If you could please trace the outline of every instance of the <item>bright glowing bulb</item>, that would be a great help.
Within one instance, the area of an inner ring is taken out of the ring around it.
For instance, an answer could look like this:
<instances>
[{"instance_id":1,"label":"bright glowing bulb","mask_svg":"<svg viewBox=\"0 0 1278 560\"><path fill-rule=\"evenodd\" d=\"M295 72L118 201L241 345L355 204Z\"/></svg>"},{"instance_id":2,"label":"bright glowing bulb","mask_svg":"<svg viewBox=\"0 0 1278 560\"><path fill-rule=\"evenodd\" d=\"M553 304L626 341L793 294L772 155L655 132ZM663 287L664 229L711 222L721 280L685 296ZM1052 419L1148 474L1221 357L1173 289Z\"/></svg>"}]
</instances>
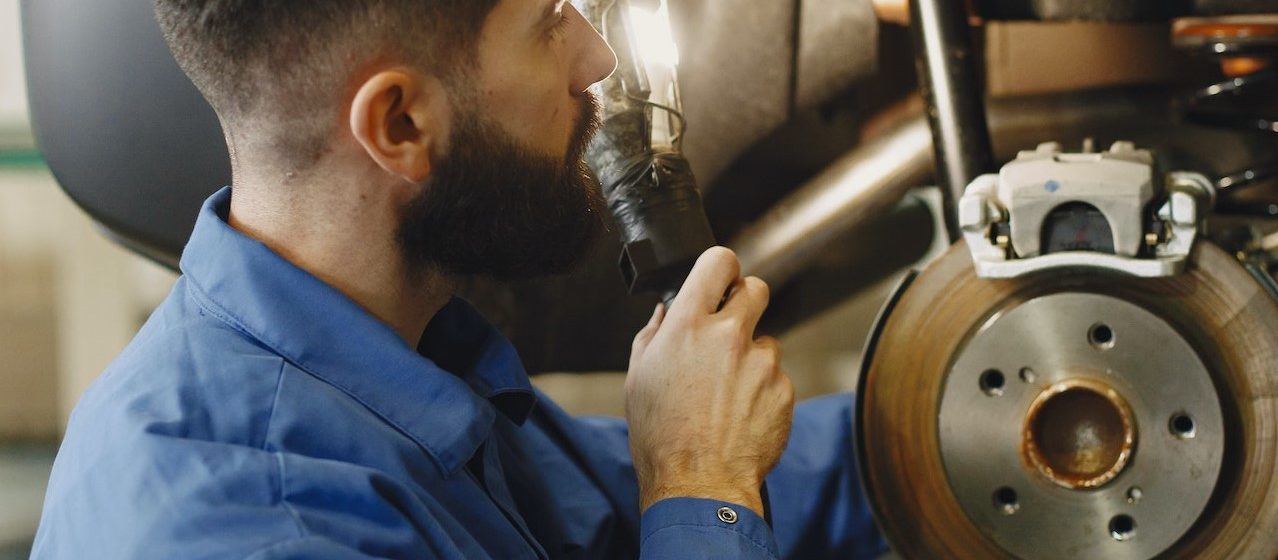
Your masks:
<instances>
[{"instance_id":1,"label":"bright glowing bulb","mask_svg":"<svg viewBox=\"0 0 1278 560\"><path fill-rule=\"evenodd\" d=\"M672 32L666 0L661 0L658 7L655 11L633 6L630 9L630 17L637 43L644 61L648 64L658 65L672 69L679 64L679 52Z\"/></svg>"}]
</instances>

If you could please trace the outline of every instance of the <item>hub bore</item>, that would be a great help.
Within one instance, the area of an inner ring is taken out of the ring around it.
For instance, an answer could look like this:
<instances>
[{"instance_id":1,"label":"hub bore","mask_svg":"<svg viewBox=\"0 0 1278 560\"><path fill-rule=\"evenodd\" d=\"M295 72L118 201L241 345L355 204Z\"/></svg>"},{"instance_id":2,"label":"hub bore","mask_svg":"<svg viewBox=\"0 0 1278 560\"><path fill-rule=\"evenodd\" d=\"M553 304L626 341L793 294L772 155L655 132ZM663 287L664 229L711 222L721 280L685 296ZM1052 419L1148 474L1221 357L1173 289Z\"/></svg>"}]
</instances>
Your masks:
<instances>
[{"instance_id":1,"label":"hub bore","mask_svg":"<svg viewBox=\"0 0 1278 560\"><path fill-rule=\"evenodd\" d=\"M1031 404L1024 424L1022 450L1026 462L1055 484L1070 489L1096 488L1112 480L1127 466L1136 442L1136 426L1126 401L1111 387L1096 380L1075 378L1058 383L1043 391Z\"/></svg>"}]
</instances>

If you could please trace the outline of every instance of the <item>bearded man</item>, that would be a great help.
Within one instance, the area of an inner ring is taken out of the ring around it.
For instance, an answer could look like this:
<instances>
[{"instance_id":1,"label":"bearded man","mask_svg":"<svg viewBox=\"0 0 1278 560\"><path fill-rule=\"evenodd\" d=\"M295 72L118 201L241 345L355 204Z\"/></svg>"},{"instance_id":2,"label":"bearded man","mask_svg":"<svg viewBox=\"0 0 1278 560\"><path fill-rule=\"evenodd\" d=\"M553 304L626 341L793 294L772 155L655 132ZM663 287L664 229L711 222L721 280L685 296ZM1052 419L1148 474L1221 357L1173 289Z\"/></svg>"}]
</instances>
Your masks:
<instances>
[{"instance_id":1,"label":"bearded man","mask_svg":"<svg viewBox=\"0 0 1278 560\"><path fill-rule=\"evenodd\" d=\"M875 555L884 549L857 488L847 396L794 406L791 383L779 367L777 341L752 334L768 300L766 285L741 276L735 256L721 247L703 254L677 299L636 336L626 384L627 420L572 418L533 388L512 347L465 302L452 296L460 281L473 276L518 279L567 271L586 251L602 226L599 188L581 160L597 117L588 89L616 66L612 52L581 14L564 0L155 0L157 18L178 61L218 113L233 160L233 184L207 200L182 259L182 275L171 294L77 406L56 462L34 551L35 558L753 558ZM759 488L767 476L776 527L767 526Z\"/></svg>"}]
</instances>

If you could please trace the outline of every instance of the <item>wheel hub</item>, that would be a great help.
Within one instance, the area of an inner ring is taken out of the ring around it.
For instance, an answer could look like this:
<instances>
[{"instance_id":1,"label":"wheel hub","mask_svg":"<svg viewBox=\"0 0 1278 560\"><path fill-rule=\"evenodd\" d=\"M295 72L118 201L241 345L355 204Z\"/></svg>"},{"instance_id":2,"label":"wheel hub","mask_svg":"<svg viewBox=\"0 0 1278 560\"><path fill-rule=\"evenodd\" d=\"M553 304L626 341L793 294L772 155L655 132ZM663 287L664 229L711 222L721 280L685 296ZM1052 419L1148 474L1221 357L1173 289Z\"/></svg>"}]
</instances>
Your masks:
<instances>
[{"instance_id":1,"label":"wheel hub","mask_svg":"<svg viewBox=\"0 0 1278 560\"><path fill-rule=\"evenodd\" d=\"M1186 341L1162 319L1135 305L1109 296L1066 292L1038 297L993 315L959 350L942 389L939 420L940 451L951 488L966 513L992 541L1015 556L1030 558L1150 558L1165 550L1182 537L1206 507L1220 472L1225 437L1220 403L1206 367Z\"/></svg>"},{"instance_id":2,"label":"wheel hub","mask_svg":"<svg viewBox=\"0 0 1278 560\"><path fill-rule=\"evenodd\" d=\"M1116 477L1128 464L1136 439L1136 430L1130 408L1116 390L1102 382L1086 378L1073 378L1044 390L1030 405L1023 430L1022 451L1026 462L1036 468L1045 478L1067 489L1082 489L1099 487Z\"/></svg>"}]
</instances>

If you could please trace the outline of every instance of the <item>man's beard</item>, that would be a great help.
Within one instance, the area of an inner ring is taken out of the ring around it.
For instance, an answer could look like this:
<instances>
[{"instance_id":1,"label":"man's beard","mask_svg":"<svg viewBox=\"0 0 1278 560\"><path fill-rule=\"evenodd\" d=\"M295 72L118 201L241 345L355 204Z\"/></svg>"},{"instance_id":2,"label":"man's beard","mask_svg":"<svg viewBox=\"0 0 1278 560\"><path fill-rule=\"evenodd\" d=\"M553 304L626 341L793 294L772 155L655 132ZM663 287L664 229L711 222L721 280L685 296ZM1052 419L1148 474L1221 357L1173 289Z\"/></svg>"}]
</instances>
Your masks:
<instances>
[{"instance_id":1,"label":"man's beard","mask_svg":"<svg viewBox=\"0 0 1278 560\"><path fill-rule=\"evenodd\" d=\"M584 151L598 125L598 101L586 94L565 159L535 153L473 109L457 111L448 155L435 163L431 177L404 210L397 237L407 266L414 271L432 269L449 275L490 277L500 280L517 280L567 272L585 256L603 228L605 206L597 180L583 161Z\"/></svg>"}]
</instances>

